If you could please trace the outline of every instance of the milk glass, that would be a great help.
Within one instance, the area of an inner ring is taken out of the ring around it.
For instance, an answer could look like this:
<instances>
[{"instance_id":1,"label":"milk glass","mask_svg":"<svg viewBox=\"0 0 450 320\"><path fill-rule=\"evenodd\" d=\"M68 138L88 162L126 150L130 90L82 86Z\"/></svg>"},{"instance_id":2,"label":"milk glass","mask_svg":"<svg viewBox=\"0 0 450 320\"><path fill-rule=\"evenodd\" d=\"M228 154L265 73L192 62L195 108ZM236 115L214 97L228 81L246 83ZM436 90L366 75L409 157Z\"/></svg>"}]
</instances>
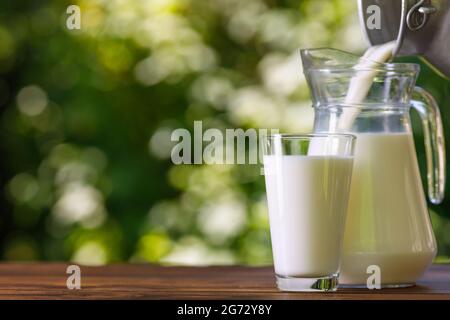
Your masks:
<instances>
[{"instance_id":1,"label":"milk glass","mask_svg":"<svg viewBox=\"0 0 450 320\"><path fill-rule=\"evenodd\" d=\"M269 136L265 145L264 156L264 170L269 213L274 266L278 289L285 291L333 291L337 289L341 251L352 171L355 136L346 134L279 135Z\"/></svg>"}]
</instances>

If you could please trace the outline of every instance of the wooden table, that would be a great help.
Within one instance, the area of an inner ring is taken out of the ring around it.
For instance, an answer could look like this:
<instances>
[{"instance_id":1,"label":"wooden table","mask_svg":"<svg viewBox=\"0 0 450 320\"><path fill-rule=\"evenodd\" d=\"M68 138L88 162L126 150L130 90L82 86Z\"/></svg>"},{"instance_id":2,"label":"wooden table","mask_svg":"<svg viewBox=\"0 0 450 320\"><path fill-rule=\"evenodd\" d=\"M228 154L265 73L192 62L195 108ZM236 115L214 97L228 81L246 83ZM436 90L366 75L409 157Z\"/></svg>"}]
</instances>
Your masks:
<instances>
[{"instance_id":1,"label":"wooden table","mask_svg":"<svg viewBox=\"0 0 450 320\"><path fill-rule=\"evenodd\" d=\"M32 264L0 264L0 299L335 299L339 300L360 299L450 299L450 265L433 265L415 287L399 289L370 290L364 289L341 289L334 293L286 293L278 291L275 286L272 267L166 267L147 265L129 264L98 267L81 267L81 289L68 290L66 284L68 274L66 274L67 264L30 263Z\"/></svg>"}]
</instances>

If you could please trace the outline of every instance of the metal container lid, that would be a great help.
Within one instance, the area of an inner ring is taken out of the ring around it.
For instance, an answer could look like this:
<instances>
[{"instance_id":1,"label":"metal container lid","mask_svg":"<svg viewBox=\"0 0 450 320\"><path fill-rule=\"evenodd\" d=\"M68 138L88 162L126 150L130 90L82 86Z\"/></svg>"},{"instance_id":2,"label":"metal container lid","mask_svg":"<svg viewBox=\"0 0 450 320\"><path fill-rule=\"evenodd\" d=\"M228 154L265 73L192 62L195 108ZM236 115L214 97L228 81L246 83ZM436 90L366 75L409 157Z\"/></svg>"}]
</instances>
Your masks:
<instances>
[{"instance_id":1,"label":"metal container lid","mask_svg":"<svg viewBox=\"0 0 450 320\"><path fill-rule=\"evenodd\" d=\"M359 15L362 29L367 40L370 45L376 45L392 41L397 41L397 45L393 55L404 56L419 55L432 65L436 71L442 75L450 77L450 0L358 0L359 8ZM374 19L379 19L378 25L373 23Z\"/></svg>"}]
</instances>

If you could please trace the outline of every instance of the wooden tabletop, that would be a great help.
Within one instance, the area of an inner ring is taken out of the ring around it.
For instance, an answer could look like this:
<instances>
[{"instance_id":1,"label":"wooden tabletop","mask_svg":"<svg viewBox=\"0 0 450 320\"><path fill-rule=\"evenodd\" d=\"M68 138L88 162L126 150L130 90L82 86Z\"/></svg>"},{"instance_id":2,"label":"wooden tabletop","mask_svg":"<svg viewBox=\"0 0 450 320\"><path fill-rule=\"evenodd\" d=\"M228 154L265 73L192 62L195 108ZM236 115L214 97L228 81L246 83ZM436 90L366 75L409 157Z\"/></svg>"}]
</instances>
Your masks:
<instances>
[{"instance_id":1,"label":"wooden tabletop","mask_svg":"<svg viewBox=\"0 0 450 320\"><path fill-rule=\"evenodd\" d=\"M243 267L239 266L225 267L167 267L148 265L128 264L99 267L89 267L81 266L81 289L68 290L66 282L70 275L66 273L67 264L57 264L32 263L28 264L0 264L0 299L336 299L340 300L357 299L450 299L450 265L433 265L414 288L372 290L362 289L340 289L334 293L287 293L278 291L275 286L272 267Z\"/></svg>"}]
</instances>

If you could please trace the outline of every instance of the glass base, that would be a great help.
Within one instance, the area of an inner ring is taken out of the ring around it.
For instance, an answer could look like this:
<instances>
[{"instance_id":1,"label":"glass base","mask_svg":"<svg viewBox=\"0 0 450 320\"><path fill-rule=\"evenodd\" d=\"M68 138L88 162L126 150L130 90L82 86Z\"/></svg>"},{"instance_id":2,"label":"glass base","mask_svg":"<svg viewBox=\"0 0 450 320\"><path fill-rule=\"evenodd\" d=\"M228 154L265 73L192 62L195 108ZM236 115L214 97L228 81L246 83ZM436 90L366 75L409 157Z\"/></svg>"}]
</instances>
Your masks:
<instances>
[{"instance_id":1,"label":"glass base","mask_svg":"<svg viewBox=\"0 0 450 320\"><path fill-rule=\"evenodd\" d=\"M390 289L401 288L405 288L415 286L415 283L397 283L399 284L393 283L395 284L381 284L381 288L379 289L387 289L392 288ZM366 289L368 288L366 284L365 285L361 284L339 284L339 288L346 289L346 288L351 289L351 288L358 289Z\"/></svg>"},{"instance_id":2,"label":"glass base","mask_svg":"<svg viewBox=\"0 0 450 320\"><path fill-rule=\"evenodd\" d=\"M338 286L338 274L334 274L329 276L314 278L288 277L284 276L276 275L277 286L281 291L298 292L315 292L332 291L336 291Z\"/></svg>"}]
</instances>

